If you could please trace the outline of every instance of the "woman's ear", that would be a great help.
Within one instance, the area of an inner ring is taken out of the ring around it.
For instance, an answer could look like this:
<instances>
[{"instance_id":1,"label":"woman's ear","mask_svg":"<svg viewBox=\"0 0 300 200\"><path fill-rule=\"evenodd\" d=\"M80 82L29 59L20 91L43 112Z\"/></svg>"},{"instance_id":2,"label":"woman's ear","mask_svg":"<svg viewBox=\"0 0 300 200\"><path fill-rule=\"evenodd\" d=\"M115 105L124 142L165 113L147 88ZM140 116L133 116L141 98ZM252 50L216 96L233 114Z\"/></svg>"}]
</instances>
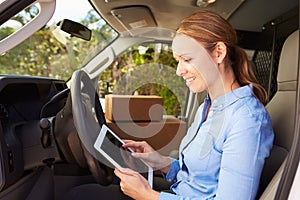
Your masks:
<instances>
[{"instance_id":1,"label":"woman's ear","mask_svg":"<svg viewBox=\"0 0 300 200\"><path fill-rule=\"evenodd\" d=\"M220 64L221 64L226 56L227 52L227 50L226 45L222 42L218 42L216 45L215 52L217 57L216 58L217 63Z\"/></svg>"}]
</instances>

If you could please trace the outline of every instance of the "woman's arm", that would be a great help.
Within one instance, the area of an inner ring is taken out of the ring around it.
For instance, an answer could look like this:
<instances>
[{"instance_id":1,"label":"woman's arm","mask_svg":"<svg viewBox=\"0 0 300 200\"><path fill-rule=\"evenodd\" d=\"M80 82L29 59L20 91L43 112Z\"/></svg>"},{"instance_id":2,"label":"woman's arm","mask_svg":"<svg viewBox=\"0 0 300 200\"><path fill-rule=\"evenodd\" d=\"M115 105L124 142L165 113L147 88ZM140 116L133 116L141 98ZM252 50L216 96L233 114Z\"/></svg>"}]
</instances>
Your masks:
<instances>
[{"instance_id":1,"label":"woman's arm","mask_svg":"<svg viewBox=\"0 0 300 200\"><path fill-rule=\"evenodd\" d=\"M256 194L258 187L261 173L264 163L265 158L268 157L273 141L273 133L270 120L267 116L260 116L260 118L240 118L235 124L232 131L227 137L224 143L221 164L219 177L218 190L217 189L216 199L255 199Z\"/></svg>"}]
</instances>

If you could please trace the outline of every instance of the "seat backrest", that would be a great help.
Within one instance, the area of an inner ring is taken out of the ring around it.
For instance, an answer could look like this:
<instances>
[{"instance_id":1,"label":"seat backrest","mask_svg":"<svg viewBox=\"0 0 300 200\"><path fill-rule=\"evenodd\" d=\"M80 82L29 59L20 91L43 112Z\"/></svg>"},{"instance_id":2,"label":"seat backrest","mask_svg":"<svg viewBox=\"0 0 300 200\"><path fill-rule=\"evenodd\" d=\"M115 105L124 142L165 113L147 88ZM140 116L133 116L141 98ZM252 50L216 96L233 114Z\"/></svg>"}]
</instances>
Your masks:
<instances>
[{"instance_id":1,"label":"seat backrest","mask_svg":"<svg viewBox=\"0 0 300 200\"><path fill-rule=\"evenodd\" d=\"M258 194L262 193L275 174L286 157L290 149L292 143L293 137L294 122L295 118L296 98L297 78L298 64L298 52L299 30L297 30L290 35L285 41L281 51L279 63L278 67L277 82L277 91L271 101L267 104L266 108L270 114L274 131L275 136L274 140L274 144L269 157L266 161L262 174L261 178L260 187Z\"/></svg>"},{"instance_id":2,"label":"seat backrest","mask_svg":"<svg viewBox=\"0 0 300 200\"><path fill-rule=\"evenodd\" d=\"M299 31L297 30L288 37L285 42L281 51L278 69L277 82L278 87L277 91L275 95L266 107L272 119L273 126L275 133L275 139L274 144L282 147L289 150L292 142L293 136L292 131L293 133L294 124L296 96L297 81L298 59L298 51Z\"/></svg>"}]
</instances>

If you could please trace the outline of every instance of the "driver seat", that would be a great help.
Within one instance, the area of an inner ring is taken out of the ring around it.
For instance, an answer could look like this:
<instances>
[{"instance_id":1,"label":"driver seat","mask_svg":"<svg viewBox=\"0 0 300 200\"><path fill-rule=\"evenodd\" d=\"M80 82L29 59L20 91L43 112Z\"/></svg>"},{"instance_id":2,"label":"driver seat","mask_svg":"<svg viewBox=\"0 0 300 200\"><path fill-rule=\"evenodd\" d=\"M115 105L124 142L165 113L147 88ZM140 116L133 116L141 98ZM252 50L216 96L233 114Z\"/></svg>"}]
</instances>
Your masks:
<instances>
[{"instance_id":1,"label":"driver seat","mask_svg":"<svg viewBox=\"0 0 300 200\"><path fill-rule=\"evenodd\" d=\"M277 83L278 88L276 93L272 99L267 105L266 108L269 113L271 118L275 136L273 146L269 156L265 162L264 168L262 172L259 191L258 192L258 197L263 191L264 193L260 199L265 199L270 199L269 193L272 189L276 191L277 185L279 182L284 166L285 162L291 147L293 139L293 134L295 121L296 105L298 63L298 59L299 29L290 35L286 40L283 45L278 66Z\"/></svg>"}]
</instances>

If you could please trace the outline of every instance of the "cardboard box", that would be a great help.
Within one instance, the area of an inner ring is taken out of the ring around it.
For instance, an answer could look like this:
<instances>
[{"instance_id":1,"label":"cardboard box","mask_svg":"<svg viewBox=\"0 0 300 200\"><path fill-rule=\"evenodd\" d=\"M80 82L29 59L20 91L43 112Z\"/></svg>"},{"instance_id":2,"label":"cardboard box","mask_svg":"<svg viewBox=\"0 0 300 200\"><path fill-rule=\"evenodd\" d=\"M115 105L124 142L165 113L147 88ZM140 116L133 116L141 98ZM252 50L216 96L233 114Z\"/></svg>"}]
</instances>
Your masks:
<instances>
[{"instance_id":1,"label":"cardboard box","mask_svg":"<svg viewBox=\"0 0 300 200\"><path fill-rule=\"evenodd\" d=\"M163 98L158 96L134 95L105 95L105 116L108 120L113 121L161 121L163 117Z\"/></svg>"},{"instance_id":2,"label":"cardboard box","mask_svg":"<svg viewBox=\"0 0 300 200\"><path fill-rule=\"evenodd\" d=\"M162 121L158 122L114 122L107 120L107 124L109 128L113 130L120 138L124 139L128 139L138 141L147 141L153 148L159 152L164 155L168 155L174 150L178 150L181 140L185 136L187 128L185 122L176 118L173 116L164 116Z\"/></svg>"}]
</instances>

